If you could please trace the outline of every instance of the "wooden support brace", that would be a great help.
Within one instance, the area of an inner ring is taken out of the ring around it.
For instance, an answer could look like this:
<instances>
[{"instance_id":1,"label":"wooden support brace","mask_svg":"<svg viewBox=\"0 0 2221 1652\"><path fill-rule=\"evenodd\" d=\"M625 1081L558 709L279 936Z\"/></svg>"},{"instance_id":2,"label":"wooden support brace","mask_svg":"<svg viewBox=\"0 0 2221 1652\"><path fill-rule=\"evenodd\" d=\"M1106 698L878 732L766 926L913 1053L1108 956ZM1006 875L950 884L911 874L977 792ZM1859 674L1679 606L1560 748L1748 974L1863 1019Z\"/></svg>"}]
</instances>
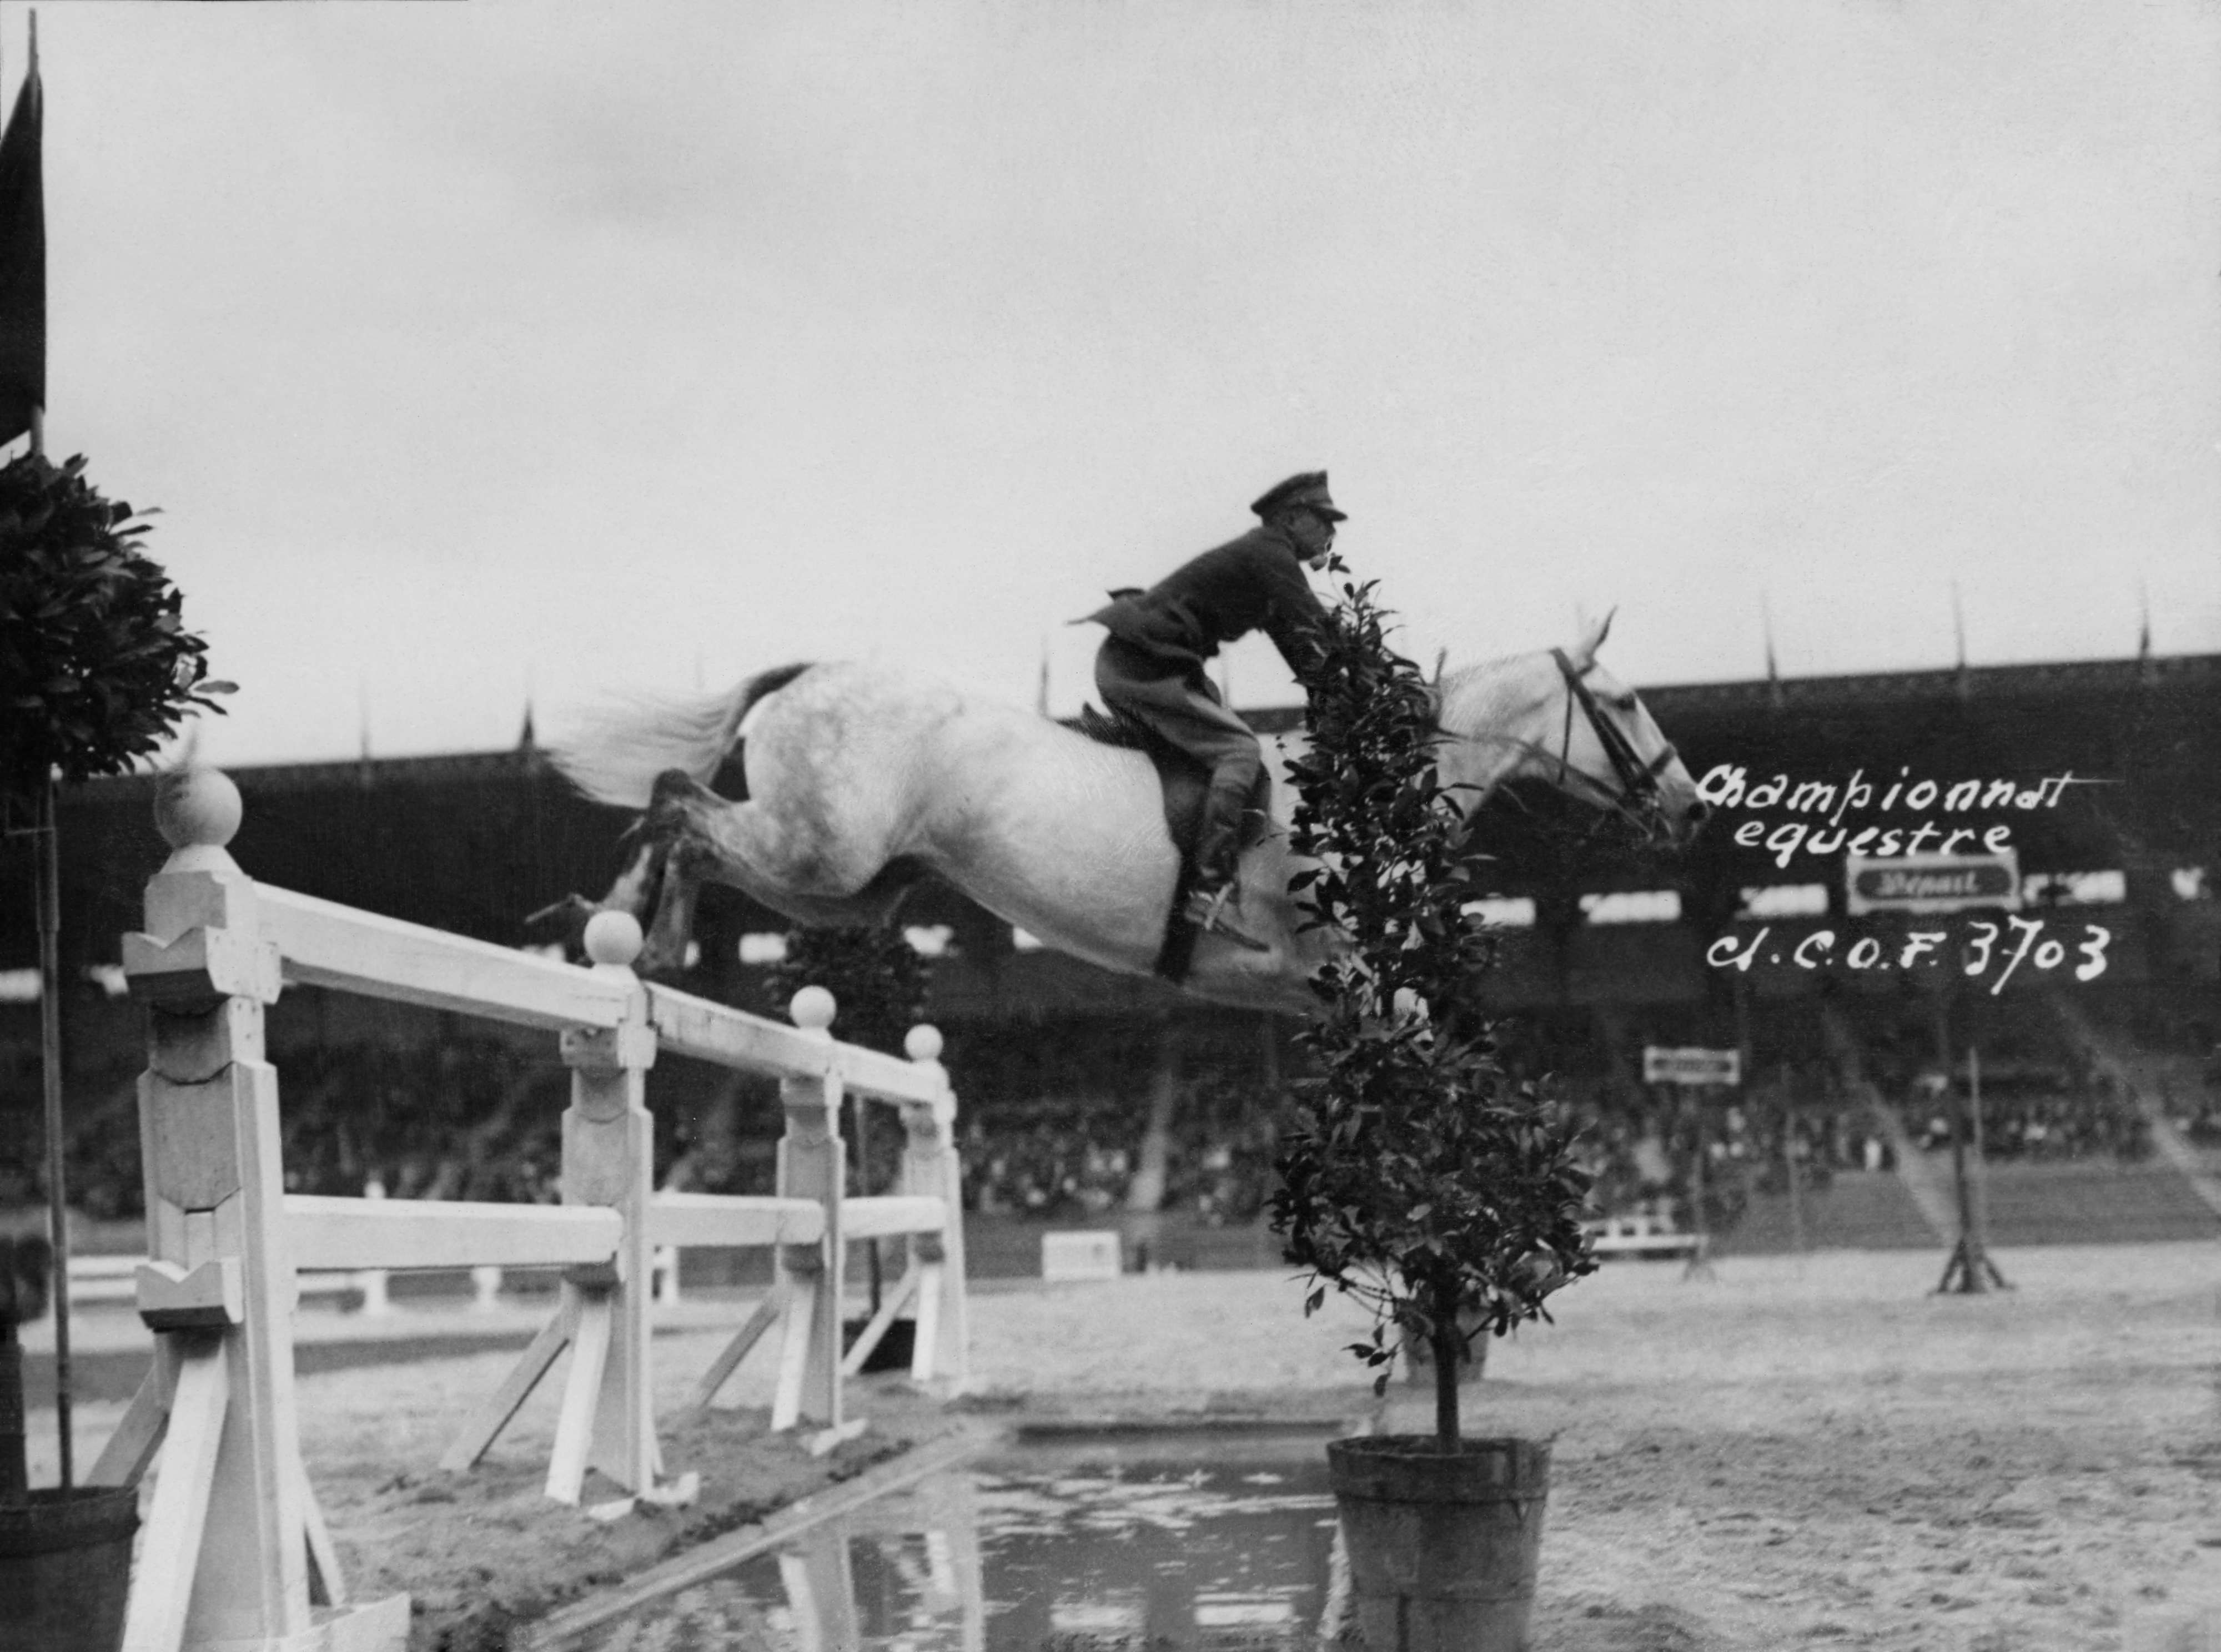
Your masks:
<instances>
[{"instance_id":1,"label":"wooden support brace","mask_svg":"<svg viewBox=\"0 0 2221 1652\"><path fill-rule=\"evenodd\" d=\"M884 1296L879 1309L866 1325L841 1362L841 1375L845 1377L859 1374L901 1311L919 1292L922 1269L915 1262L906 1270L894 1289Z\"/></svg>"},{"instance_id":2,"label":"wooden support brace","mask_svg":"<svg viewBox=\"0 0 2221 1652\"><path fill-rule=\"evenodd\" d=\"M178 1652L183 1639L231 1392L226 1353L222 1337L204 1337L181 1350L162 1468L140 1548L125 1623L124 1652Z\"/></svg>"},{"instance_id":3,"label":"wooden support brace","mask_svg":"<svg viewBox=\"0 0 2221 1652\"><path fill-rule=\"evenodd\" d=\"M613 1305L608 1293L579 1294L572 1357L545 1488L547 1498L575 1507L579 1502L593 1435L595 1412L610 1350Z\"/></svg>"},{"instance_id":4,"label":"wooden support brace","mask_svg":"<svg viewBox=\"0 0 2221 1652\"><path fill-rule=\"evenodd\" d=\"M572 1293L566 1289L563 1304L519 1360L497 1392L478 1409L441 1459L440 1468L449 1473L465 1472L479 1462L576 1333L577 1312Z\"/></svg>"},{"instance_id":5,"label":"wooden support brace","mask_svg":"<svg viewBox=\"0 0 2221 1652\"><path fill-rule=\"evenodd\" d=\"M336 1606L346 1604L347 1590L336 1549L301 1459L296 1455L291 1465L302 1508L310 1571L310 1598L313 1605Z\"/></svg>"},{"instance_id":6,"label":"wooden support brace","mask_svg":"<svg viewBox=\"0 0 2221 1652\"><path fill-rule=\"evenodd\" d=\"M125 1413L84 1481L89 1486L121 1487L137 1484L163 1440L167 1429L179 1359L174 1337L157 1337L152 1364Z\"/></svg>"},{"instance_id":7,"label":"wooden support brace","mask_svg":"<svg viewBox=\"0 0 2221 1652\"><path fill-rule=\"evenodd\" d=\"M711 1363L700 1381L687 1409L695 1414L707 1410L730 1375L761 1337L785 1313L789 1291L787 1287L775 1287L760 1303L745 1323Z\"/></svg>"},{"instance_id":8,"label":"wooden support brace","mask_svg":"<svg viewBox=\"0 0 2221 1652\"><path fill-rule=\"evenodd\" d=\"M804 1275L790 1283L782 1306L780 1362L770 1424L772 1432L794 1428L801 1419L806 1375L816 1325L824 1289L824 1275Z\"/></svg>"},{"instance_id":9,"label":"wooden support brace","mask_svg":"<svg viewBox=\"0 0 2221 1652\"><path fill-rule=\"evenodd\" d=\"M912 1381L930 1381L937 1368L936 1350L941 1336L947 1264L935 1261L913 1264L919 1277L918 1302L913 1340Z\"/></svg>"}]
</instances>

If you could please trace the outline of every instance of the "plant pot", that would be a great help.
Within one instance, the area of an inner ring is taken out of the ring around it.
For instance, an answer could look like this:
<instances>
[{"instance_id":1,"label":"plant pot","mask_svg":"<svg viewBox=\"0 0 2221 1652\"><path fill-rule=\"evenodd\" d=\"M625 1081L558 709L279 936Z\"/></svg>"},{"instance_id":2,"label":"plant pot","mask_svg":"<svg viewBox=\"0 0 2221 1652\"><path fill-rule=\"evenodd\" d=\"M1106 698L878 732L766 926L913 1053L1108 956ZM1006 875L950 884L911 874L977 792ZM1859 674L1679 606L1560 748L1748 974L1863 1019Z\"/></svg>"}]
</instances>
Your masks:
<instances>
[{"instance_id":1,"label":"plant pot","mask_svg":"<svg viewBox=\"0 0 2221 1652\"><path fill-rule=\"evenodd\" d=\"M1549 1443L1505 1437L1461 1440L1455 1453L1443 1453L1434 1436L1377 1436L1331 1442L1326 1449L1350 1568L1354 1609L1360 1640L1372 1652L1524 1652L1528 1646L1548 1474Z\"/></svg>"},{"instance_id":2,"label":"plant pot","mask_svg":"<svg viewBox=\"0 0 2221 1652\"><path fill-rule=\"evenodd\" d=\"M136 1487L79 1487L65 1493L54 1487L33 1492L28 1505L0 1506L0 1652L116 1652L122 1643L135 1533L138 1525Z\"/></svg>"}]
</instances>

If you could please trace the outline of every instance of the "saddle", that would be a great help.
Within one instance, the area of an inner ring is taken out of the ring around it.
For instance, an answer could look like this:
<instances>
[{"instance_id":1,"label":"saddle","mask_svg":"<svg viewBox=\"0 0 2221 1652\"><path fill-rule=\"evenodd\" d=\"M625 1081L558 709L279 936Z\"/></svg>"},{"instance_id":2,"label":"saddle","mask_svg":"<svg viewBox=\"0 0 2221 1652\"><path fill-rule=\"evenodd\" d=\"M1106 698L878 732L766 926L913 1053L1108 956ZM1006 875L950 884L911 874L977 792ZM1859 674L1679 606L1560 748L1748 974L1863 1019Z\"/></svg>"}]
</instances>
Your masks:
<instances>
[{"instance_id":1,"label":"saddle","mask_svg":"<svg viewBox=\"0 0 2221 1652\"><path fill-rule=\"evenodd\" d=\"M1176 986L1186 979L1199 928L1182 914L1201 872L1197 857L1211 776L1201 763L1139 719L1118 711L1107 714L1091 705L1083 705L1076 726L1087 738L1113 748L1138 750L1148 756L1159 776L1161 803L1168 833L1179 856L1179 867L1163 942L1153 968L1156 975ZM1262 773L1245 805L1240 845L1243 853L1264 838L1269 820L1270 775Z\"/></svg>"}]
</instances>

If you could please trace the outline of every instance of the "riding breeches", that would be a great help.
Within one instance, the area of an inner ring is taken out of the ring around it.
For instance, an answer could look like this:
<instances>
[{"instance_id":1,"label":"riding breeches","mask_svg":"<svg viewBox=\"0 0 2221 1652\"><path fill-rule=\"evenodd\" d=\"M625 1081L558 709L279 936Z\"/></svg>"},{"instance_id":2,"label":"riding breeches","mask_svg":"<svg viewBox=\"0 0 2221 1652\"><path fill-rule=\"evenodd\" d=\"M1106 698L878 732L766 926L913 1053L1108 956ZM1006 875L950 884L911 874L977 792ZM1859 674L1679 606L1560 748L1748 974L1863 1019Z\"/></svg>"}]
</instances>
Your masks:
<instances>
[{"instance_id":1,"label":"riding breeches","mask_svg":"<svg viewBox=\"0 0 2221 1652\"><path fill-rule=\"evenodd\" d=\"M1140 720L1170 744L1193 757L1210 776L1195 858L1203 887L1214 888L1233 879L1245 838L1244 812L1264 789L1265 766L1256 735L1223 704L1198 666L1186 670L1115 636L1103 642L1096 661L1096 685L1105 707Z\"/></svg>"}]
</instances>

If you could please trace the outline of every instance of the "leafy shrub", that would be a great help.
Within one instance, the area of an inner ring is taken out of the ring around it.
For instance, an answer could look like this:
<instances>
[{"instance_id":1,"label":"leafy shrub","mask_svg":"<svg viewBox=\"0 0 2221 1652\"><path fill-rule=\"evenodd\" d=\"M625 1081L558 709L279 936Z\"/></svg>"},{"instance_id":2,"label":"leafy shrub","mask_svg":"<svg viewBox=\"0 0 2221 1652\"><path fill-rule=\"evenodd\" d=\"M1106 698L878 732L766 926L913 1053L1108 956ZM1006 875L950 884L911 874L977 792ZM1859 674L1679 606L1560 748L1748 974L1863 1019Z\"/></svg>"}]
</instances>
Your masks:
<instances>
[{"instance_id":1,"label":"leafy shrub","mask_svg":"<svg viewBox=\"0 0 2221 1652\"><path fill-rule=\"evenodd\" d=\"M765 1013L785 1022L792 995L806 986L817 985L832 993L835 1001L835 1019L831 1030L837 1038L892 1054L901 1054L907 1032L923 1018L927 988L927 963L908 944L899 927L891 923L871 928L793 927L787 932L785 957L766 972Z\"/></svg>"},{"instance_id":2,"label":"leafy shrub","mask_svg":"<svg viewBox=\"0 0 2221 1652\"><path fill-rule=\"evenodd\" d=\"M181 595L137 542L148 528L128 504L107 501L84 478L81 455L57 466L41 455L27 454L0 468L0 795L14 804L29 804L55 770L66 783L123 771L136 759L153 753L190 708L222 710L211 696L230 691L232 685L208 681L204 641L182 627Z\"/></svg>"},{"instance_id":3,"label":"leafy shrub","mask_svg":"<svg viewBox=\"0 0 2221 1652\"><path fill-rule=\"evenodd\" d=\"M1437 1435L1448 1445L1458 1437L1456 1372L1474 1337L1542 1316L1547 1294L1596 1266L1582 1229L1590 1179L1575 1156L1567 1113L1532 1084L1515 1084L1501 1063L1476 992L1494 957L1494 939L1464 907L1475 895L1462 811L1437 774L1436 699L1417 668L1389 650L1371 584L1344 583L1308 683L1311 747L1290 770L1299 796L1292 846L1315 863L1291 878L1311 927L1326 926L1346 944L1313 979L1323 1012L1298 1037L1323 1075L1298 1088L1295 1124L1281 1141L1271 1219L1290 1262L1313 1270L1307 1313L1323 1301L1327 1283L1366 1302L1376 1313L1372 1341L1352 1345L1385 1384L1395 1352L1391 1327L1430 1346L1436 1371Z\"/></svg>"}]
</instances>

